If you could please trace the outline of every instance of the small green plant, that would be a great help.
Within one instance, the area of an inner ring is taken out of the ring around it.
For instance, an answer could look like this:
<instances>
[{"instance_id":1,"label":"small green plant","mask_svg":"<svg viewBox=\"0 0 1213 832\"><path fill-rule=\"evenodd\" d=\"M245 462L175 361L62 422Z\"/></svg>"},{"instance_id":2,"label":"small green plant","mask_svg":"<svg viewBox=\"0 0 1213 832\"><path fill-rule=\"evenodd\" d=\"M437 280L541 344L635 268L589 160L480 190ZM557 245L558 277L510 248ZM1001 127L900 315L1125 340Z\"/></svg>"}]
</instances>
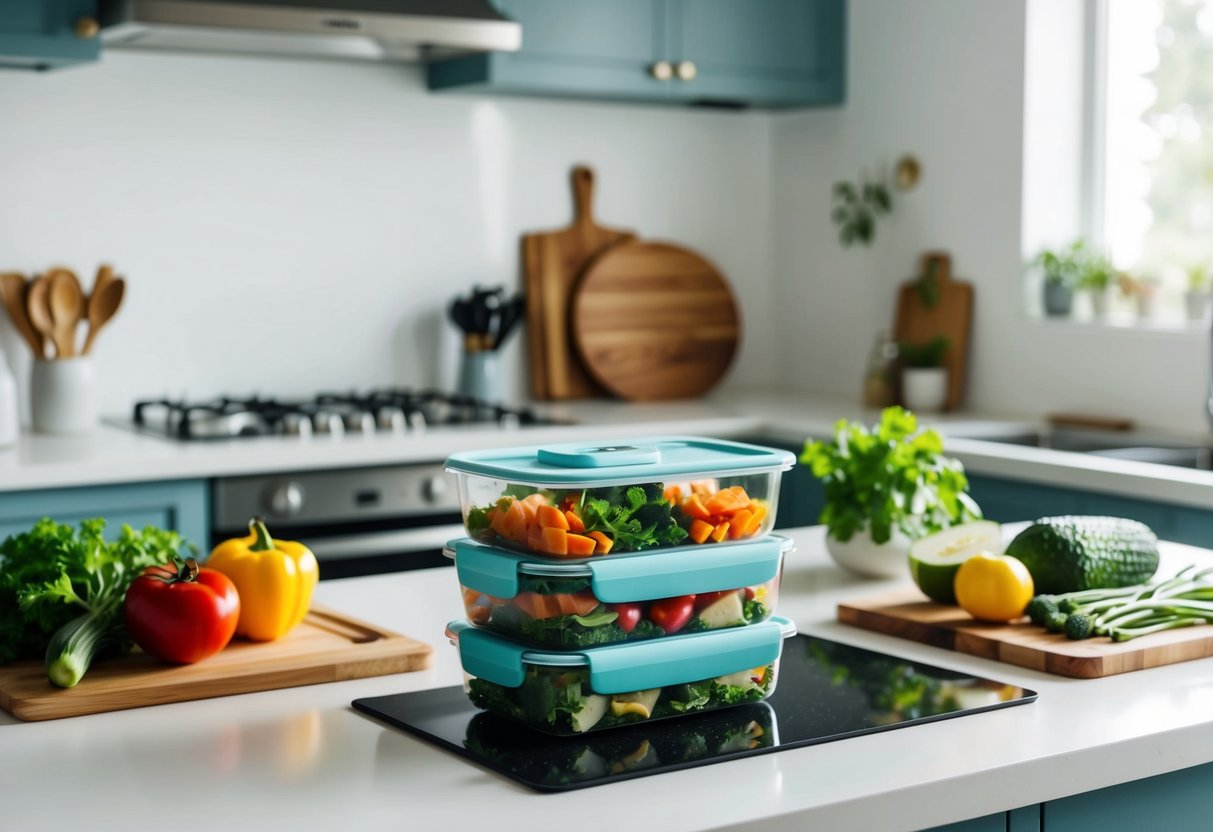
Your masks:
<instances>
[{"instance_id":1,"label":"small green plant","mask_svg":"<svg viewBox=\"0 0 1213 832\"><path fill-rule=\"evenodd\" d=\"M895 528L913 540L948 527L982 517L980 509L967 493L968 483L962 463L943 454L942 437L934 430L919 430L916 415L897 406L884 409L879 423L871 428L844 419L836 423L833 441L807 441L799 461L809 466L814 476L824 482L825 505L819 518L835 540L846 541L866 528L875 544L890 541Z\"/></svg>"},{"instance_id":2,"label":"small green plant","mask_svg":"<svg viewBox=\"0 0 1213 832\"><path fill-rule=\"evenodd\" d=\"M1077 284L1076 288L1097 291L1103 291L1110 287L1115 279L1117 274L1110 259L1105 254L1084 249L1083 254L1079 259Z\"/></svg>"},{"instance_id":3,"label":"small green plant","mask_svg":"<svg viewBox=\"0 0 1213 832\"><path fill-rule=\"evenodd\" d=\"M891 191L883 179L869 180L865 178L861 183L837 182L833 189L834 206L831 213L832 220L839 228L839 240L845 248L856 242L869 246L875 237L876 217L891 213L893 206Z\"/></svg>"},{"instance_id":4,"label":"small green plant","mask_svg":"<svg viewBox=\"0 0 1213 832\"><path fill-rule=\"evenodd\" d=\"M1041 269L1046 283L1056 284L1074 288L1078 285L1088 253L1086 244L1081 238L1059 250L1043 249L1033 260L1031 264Z\"/></svg>"},{"instance_id":5,"label":"small green plant","mask_svg":"<svg viewBox=\"0 0 1213 832\"><path fill-rule=\"evenodd\" d=\"M925 343L917 344L906 342L900 342L898 346L899 350L899 355L906 366L916 368L935 368L944 366L944 359L950 342L945 336L938 336Z\"/></svg>"},{"instance_id":6,"label":"small green plant","mask_svg":"<svg viewBox=\"0 0 1213 832\"><path fill-rule=\"evenodd\" d=\"M1210 265L1207 263L1198 263L1191 266L1187 269L1188 289L1190 292L1199 293L1208 291L1213 281L1213 275L1210 271Z\"/></svg>"}]
</instances>

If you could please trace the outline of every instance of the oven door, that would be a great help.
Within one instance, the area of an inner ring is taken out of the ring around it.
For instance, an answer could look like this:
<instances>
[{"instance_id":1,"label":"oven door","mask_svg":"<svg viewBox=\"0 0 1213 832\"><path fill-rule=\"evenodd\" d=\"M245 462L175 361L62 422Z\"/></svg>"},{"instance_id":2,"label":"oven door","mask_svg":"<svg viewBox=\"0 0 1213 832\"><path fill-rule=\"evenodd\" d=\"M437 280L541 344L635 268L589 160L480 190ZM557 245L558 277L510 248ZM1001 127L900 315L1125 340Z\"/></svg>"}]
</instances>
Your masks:
<instances>
[{"instance_id":1,"label":"oven door","mask_svg":"<svg viewBox=\"0 0 1213 832\"><path fill-rule=\"evenodd\" d=\"M439 464L415 464L386 467L299 472L268 476L222 478L214 483L213 496L212 539L216 541L247 534L246 526L251 516L264 516L272 535L303 542L318 556L321 580L450 565L442 553L447 542L465 535L454 478Z\"/></svg>"}]
</instances>

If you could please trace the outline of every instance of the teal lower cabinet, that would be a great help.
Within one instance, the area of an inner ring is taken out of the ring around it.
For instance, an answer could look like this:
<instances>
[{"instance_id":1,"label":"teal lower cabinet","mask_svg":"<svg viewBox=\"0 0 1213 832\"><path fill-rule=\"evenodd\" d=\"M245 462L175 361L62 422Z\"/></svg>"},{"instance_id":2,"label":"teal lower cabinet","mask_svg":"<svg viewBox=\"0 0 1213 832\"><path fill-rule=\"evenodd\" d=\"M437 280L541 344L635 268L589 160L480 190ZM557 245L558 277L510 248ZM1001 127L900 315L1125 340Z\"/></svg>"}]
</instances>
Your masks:
<instances>
[{"instance_id":1,"label":"teal lower cabinet","mask_svg":"<svg viewBox=\"0 0 1213 832\"><path fill-rule=\"evenodd\" d=\"M934 828L923 832L1008 832L1008 813L998 813Z\"/></svg>"},{"instance_id":2,"label":"teal lower cabinet","mask_svg":"<svg viewBox=\"0 0 1213 832\"><path fill-rule=\"evenodd\" d=\"M1145 523L1161 538L1188 544L1207 547L1213 546L1213 510L1082 490L1067 489L970 473L970 492L987 518L1001 522L1028 521L1041 517L1068 514L1102 515L1125 517Z\"/></svg>"},{"instance_id":3,"label":"teal lower cabinet","mask_svg":"<svg viewBox=\"0 0 1213 832\"><path fill-rule=\"evenodd\" d=\"M106 517L108 534L116 534L124 523L139 528L149 525L176 530L188 541L205 551L209 545L209 486L206 480L179 480L161 482L0 493L0 539L29 529L36 520L48 516L62 523L75 524L85 518Z\"/></svg>"},{"instance_id":4,"label":"teal lower cabinet","mask_svg":"<svg viewBox=\"0 0 1213 832\"><path fill-rule=\"evenodd\" d=\"M819 524L818 518L824 505L824 491L822 483L813 477L809 468L798 462L793 468L782 474L775 526L776 529L792 528ZM804 442L797 444L758 436L741 438L740 441L787 450L799 456L804 449Z\"/></svg>"},{"instance_id":5,"label":"teal lower cabinet","mask_svg":"<svg viewBox=\"0 0 1213 832\"><path fill-rule=\"evenodd\" d=\"M1213 781L1213 764L1206 764L1044 803L1042 810L1041 832L1147 832L1151 830L1206 830L1212 828L1209 797Z\"/></svg>"},{"instance_id":6,"label":"teal lower cabinet","mask_svg":"<svg viewBox=\"0 0 1213 832\"><path fill-rule=\"evenodd\" d=\"M98 0L0 0L0 67L32 69L49 69L97 60L100 50L98 15Z\"/></svg>"}]
</instances>

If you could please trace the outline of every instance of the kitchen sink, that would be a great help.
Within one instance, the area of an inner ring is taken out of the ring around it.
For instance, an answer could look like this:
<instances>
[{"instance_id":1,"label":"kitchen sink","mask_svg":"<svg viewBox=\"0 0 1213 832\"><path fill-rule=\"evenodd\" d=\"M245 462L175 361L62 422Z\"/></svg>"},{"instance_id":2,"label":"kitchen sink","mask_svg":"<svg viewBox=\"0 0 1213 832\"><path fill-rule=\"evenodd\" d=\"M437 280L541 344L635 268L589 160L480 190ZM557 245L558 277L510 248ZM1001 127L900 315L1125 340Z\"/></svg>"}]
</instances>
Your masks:
<instances>
[{"instance_id":1,"label":"kitchen sink","mask_svg":"<svg viewBox=\"0 0 1213 832\"><path fill-rule=\"evenodd\" d=\"M1046 448L1059 451L1082 453L1110 458L1204 470L1213 470L1213 447L1160 441L1152 437L1102 431L1055 428L1047 431L1031 431L1000 437L983 437L983 440L1007 444Z\"/></svg>"}]
</instances>

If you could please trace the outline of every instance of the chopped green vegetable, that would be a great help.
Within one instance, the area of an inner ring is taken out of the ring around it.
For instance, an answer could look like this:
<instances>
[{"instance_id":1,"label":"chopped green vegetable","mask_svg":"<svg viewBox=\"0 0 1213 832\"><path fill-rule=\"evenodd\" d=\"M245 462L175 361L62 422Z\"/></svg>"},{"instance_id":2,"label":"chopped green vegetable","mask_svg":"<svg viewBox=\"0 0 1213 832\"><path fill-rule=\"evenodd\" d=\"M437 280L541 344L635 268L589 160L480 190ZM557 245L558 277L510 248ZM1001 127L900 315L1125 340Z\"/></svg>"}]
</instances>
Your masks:
<instances>
[{"instance_id":1,"label":"chopped green vegetable","mask_svg":"<svg viewBox=\"0 0 1213 832\"><path fill-rule=\"evenodd\" d=\"M644 485L621 486L586 490L581 496L581 517L587 532L601 531L612 539L616 548L621 551L638 551L644 549L679 544L689 534L674 520L671 504L665 498L662 483L649 483Z\"/></svg>"},{"instance_id":2,"label":"chopped green vegetable","mask_svg":"<svg viewBox=\"0 0 1213 832\"><path fill-rule=\"evenodd\" d=\"M100 650L124 652L130 647L121 616L126 589L143 568L169 561L180 550L181 540L177 533L149 527L138 533L125 525L116 541L108 543L103 539L104 519L84 520L77 530L44 517L29 532L11 536L0 544L0 664L45 654L49 679L57 685L70 688L79 680Z\"/></svg>"}]
</instances>

